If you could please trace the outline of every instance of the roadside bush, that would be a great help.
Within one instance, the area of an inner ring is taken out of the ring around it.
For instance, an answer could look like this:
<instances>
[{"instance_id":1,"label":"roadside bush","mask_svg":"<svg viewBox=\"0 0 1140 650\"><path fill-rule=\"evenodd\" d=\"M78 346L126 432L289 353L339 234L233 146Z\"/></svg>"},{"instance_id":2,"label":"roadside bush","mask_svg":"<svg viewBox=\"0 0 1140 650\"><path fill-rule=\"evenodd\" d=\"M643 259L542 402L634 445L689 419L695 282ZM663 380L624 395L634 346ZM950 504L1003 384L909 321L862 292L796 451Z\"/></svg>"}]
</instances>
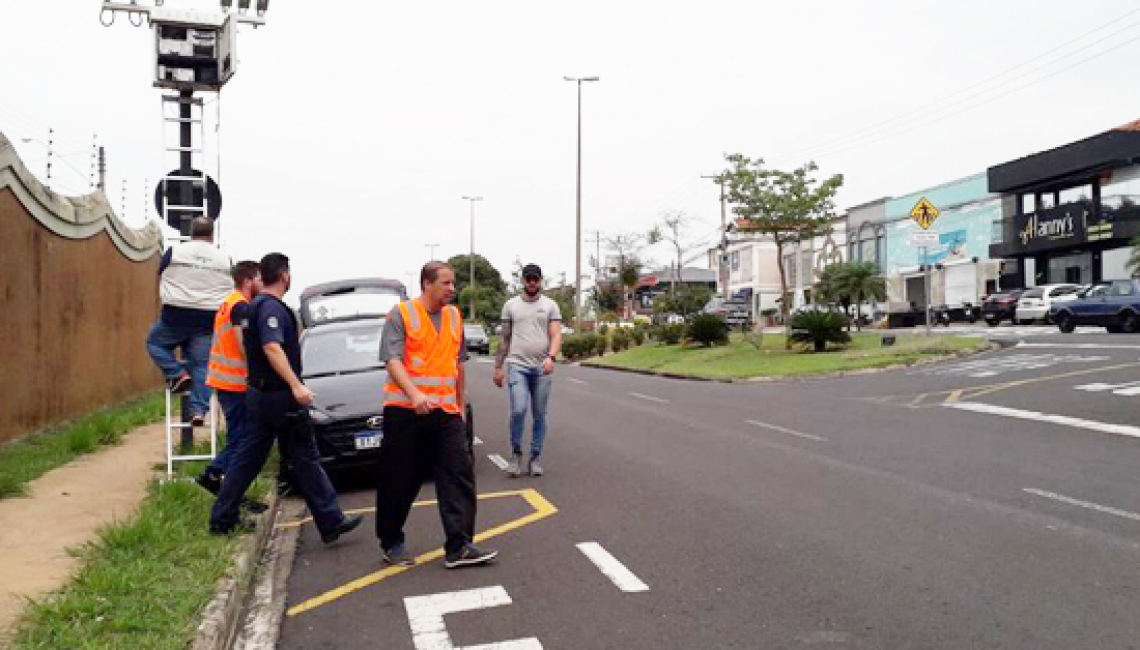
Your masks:
<instances>
[{"instance_id":1,"label":"roadside bush","mask_svg":"<svg viewBox=\"0 0 1140 650\"><path fill-rule=\"evenodd\" d=\"M847 318L841 313L807 310L793 316L790 323L792 330L790 340L797 343L811 343L815 352L821 352L825 351L827 343L831 342L843 344L850 342L850 336L845 330Z\"/></svg>"},{"instance_id":2,"label":"roadside bush","mask_svg":"<svg viewBox=\"0 0 1140 650\"><path fill-rule=\"evenodd\" d=\"M609 337L605 334L601 334L594 339L593 353L598 356L603 356L607 350Z\"/></svg>"},{"instance_id":3,"label":"roadside bush","mask_svg":"<svg viewBox=\"0 0 1140 650\"><path fill-rule=\"evenodd\" d=\"M599 335L603 336L607 336L610 328L608 323L602 322L599 326L597 331Z\"/></svg>"},{"instance_id":4,"label":"roadside bush","mask_svg":"<svg viewBox=\"0 0 1140 650\"><path fill-rule=\"evenodd\" d=\"M661 343L667 345L675 345L679 344L685 333L685 327L684 323L667 323L658 327L654 333L654 337Z\"/></svg>"},{"instance_id":5,"label":"roadside bush","mask_svg":"<svg viewBox=\"0 0 1140 650\"><path fill-rule=\"evenodd\" d=\"M631 331L625 328L616 328L611 338L611 347L614 352L619 352L629 348L631 346L633 339Z\"/></svg>"},{"instance_id":6,"label":"roadside bush","mask_svg":"<svg viewBox=\"0 0 1140 650\"><path fill-rule=\"evenodd\" d=\"M647 328L636 327L629 333L632 339L633 345L639 346L643 344L646 338Z\"/></svg>"},{"instance_id":7,"label":"roadside bush","mask_svg":"<svg viewBox=\"0 0 1140 650\"><path fill-rule=\"evenodd\" d=\"M729 340L729 327L723 318L715 314L697 314L690 319L685 331L685 338L693 342L708 347L727 344Z\"/></svg>"},{"instance_id":8,"label":"roadside bush","mask_svg":"<svg viewBox=\"0 0 1140 650\"><path fill-rule=\"evenodd\" d=\"M563 339L561 351L564 357L571 360L576 360L588 357L594 355L597 343L598 335L591 333L567 336Z\"/></svg>"}]
</instances>

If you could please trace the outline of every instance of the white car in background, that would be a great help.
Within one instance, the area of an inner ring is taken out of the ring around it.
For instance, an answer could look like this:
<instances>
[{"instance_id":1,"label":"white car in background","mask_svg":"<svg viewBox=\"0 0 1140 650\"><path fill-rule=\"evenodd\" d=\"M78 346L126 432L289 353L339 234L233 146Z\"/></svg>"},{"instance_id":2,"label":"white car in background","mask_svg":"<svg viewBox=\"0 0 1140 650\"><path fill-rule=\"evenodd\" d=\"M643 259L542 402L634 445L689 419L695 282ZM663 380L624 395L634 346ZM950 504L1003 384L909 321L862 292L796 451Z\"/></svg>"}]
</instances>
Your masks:
<instances>
[{"instance_id":1,"label":"white car in background","mask_svg":"<svg viewBox=\"0 0 1140 650\"><path fill-rule=\"evenodd\" d=\"M1048 322L1050 306L1055 303L1063 302L1075 299L1082 286L1073 284L1054 284L1035 287L1026 290L1020 297L1015 312L1015 324L1027 324L1039 321L1043 323Z\"/></svg>"}]
</instances>

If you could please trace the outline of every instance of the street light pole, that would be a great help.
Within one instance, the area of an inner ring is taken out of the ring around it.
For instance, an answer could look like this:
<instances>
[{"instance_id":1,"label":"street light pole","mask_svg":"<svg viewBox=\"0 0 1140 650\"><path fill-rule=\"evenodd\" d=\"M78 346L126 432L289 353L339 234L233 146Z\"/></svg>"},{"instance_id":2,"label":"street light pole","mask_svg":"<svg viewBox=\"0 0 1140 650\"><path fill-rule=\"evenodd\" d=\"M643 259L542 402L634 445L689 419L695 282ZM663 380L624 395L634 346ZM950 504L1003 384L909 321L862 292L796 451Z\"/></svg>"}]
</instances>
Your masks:
<instances>
[{"instance_id":1,"label":"street light pole","mask_svg":"<svg viewBox=\"0 0 1140 650\"><path fill-rule=\"evenodd\" d=\"M440 245L436 244L425 244L425 246L429 248L429 261L435 261L434 250Z\"/></svg>"},{"instance_id":2,"label":"street light pole","mask_svg":"<svg viewBox=\"0 0 1140 650\"><path fill-rule=\"evenodd\" d=\"M581 234L581 179L582 157L581 153L582 131L581 113L582 83L599 81L599 77L564 77L564 80L577 82L577 100L578 104L577 123L577 161L576 184L576 233L575 242L576 246L575 273L575 332L581 332L581 245L582 241Z\"/></svg>"},{"instance_id":3,"label":"street light pole","mask_svg":"<svg viewBox=\"0 0 1140 650\"><path fill-rule=\"evenodd\" d=\"M26 144L37 143L45 147L47 152L46 175L46 180L45 184L50 190L52 174L51 176L54 135L54 128L49 128L49 134L47 143L35 138L22 138L22 142Z\"/></svg>"},{"instance_id":4,"label":"street light pole","mask_svg":"<svg viewBox=\"0 0 1140 650\"><path fill-rule=\"evenodd\" d=\"M475 275L474 244L474 228L475 202L482 200L482 197L472 197L464 196L463 199L470 202L470 253L469 257L470 269L469 283L470 291L470 303L468 320L475 321L475 288L476 284Z\"/></svg>"}]
</instances>

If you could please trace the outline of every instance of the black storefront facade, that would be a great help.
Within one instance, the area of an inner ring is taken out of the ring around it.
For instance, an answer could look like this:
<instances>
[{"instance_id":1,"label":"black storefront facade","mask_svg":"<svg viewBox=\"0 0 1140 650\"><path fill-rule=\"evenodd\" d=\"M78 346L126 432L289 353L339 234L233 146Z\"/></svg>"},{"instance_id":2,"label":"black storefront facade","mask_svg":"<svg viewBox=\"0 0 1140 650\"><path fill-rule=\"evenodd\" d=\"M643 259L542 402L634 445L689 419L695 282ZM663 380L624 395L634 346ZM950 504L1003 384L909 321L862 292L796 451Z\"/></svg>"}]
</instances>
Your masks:
<instances>
[{"instance_id":1,"label":"black storefront facade","mask_svg":"<svg viewBox=\"0 0 1140 650\"><path fill-rule=\"evenodd\" d=\"M1088 284L1130 275L1125 264L1131 253L1130 239L1140 232L1140 121L1087 139L989 168L988 191L1002 194L1002 219L995 223L990 258L1003 260L999 282L1002 290L1058 283Z\"/></svg>"}]
</instances>

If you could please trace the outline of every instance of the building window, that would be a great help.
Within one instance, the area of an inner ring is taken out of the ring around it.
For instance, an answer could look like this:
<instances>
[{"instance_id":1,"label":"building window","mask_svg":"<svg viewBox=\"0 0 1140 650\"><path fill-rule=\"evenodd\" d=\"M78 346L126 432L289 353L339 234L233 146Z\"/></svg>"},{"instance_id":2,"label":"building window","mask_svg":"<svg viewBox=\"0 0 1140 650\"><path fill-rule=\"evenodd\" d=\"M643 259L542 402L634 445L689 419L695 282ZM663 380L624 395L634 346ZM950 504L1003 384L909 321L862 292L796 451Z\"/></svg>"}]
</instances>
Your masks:
<instances>
[{"instance_id":1,"label":"building window","mask_svg":"<svg viewBox=\"0 0 1140 650\"><path fill-rule=\"evenodd\" d=\"M1092 186L1087 184L1076 187L1070 188L1060 191L1059 196L1059 205L1073 204L1083 202L1092 202Z\"/></svg>"},{"instance_id":2,"label":"building window","mask_svg":"<svg viewBox=\"0 0 1140 650\"><path fill-rule=\"evenodd\" d=\"M793 287L798 284L797 277L797 267L795 255L786 255L784 258L785 278L788 286Z\"/></svg>"},{"instance_id":3,"label":"building window","mask_svg":"<svg viewBox=\"0 0 1140 650\"><path fill-rule=\"evenodd\" d=\"M810 250L802 253L802 265L801 276L805 284L810 284L813 280L813 271L812 267L813 261L813 254Z\"/></svg>"},{"instance_id":4,"label":"building window","mask_svg":"<svg viewBox=\"0 0 1140 650\"><path fill-rule=\"evenodd\" d=\"M1055 195L1052 191L1039 194L1038 199L1038 209L1049 209L1055 207L1056 203L1055 199Z\"/></svg>"},{"instance_id":5,"label":"building window","mask_svg":"<svg viewBox=\"0 0 1140 650\"><path fill-rule=\"evenodd\" d=\"M1036 210L1036 197L1033 193L1021 195L1021 214L1033 214Z\"/></svg>"},{"instance_id":6,"label":"building window","mask_svg":"<svg viewBox=\"0 0 1140 650\"><path fill-rule=\"evenodd\" d=\"M1140 206L1140 167L1133 167L1114 171L1110 181L1101 187L1101 205L1106 210L1113 211L1125 208Z\"/></svg>"}]
</instances>

